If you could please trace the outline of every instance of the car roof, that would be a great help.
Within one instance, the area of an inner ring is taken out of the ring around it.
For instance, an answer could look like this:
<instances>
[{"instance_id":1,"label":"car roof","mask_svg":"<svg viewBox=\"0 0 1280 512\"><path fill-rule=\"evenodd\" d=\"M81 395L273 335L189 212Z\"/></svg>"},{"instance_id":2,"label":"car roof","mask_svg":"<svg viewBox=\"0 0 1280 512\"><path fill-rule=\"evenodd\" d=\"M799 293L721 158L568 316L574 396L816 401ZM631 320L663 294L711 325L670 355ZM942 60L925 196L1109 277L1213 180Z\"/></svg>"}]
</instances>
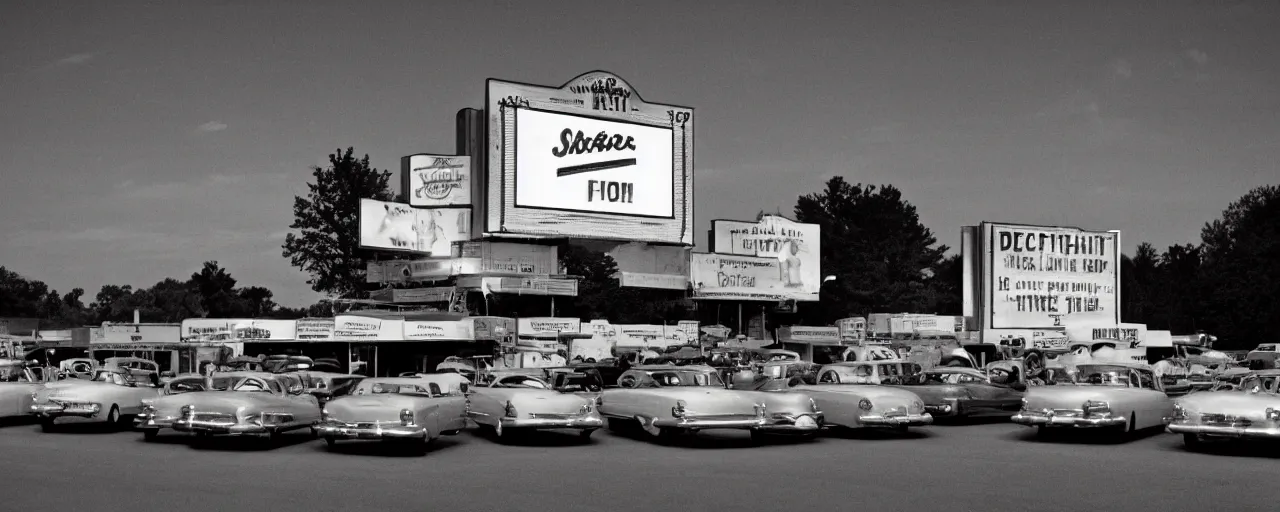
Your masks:
<instances>
[{"instance_id":1,"label":"car roof","mask_svg":"<svg viewBox=\"0 0 1280 512\"><path fill-rule=\"evenodd\" d=\"M1250 374L1260 376L1280 376L1280 369L1264 369L1250 372Z\"/></svg>"},{"instance_id":2,"label":"car roof","mask_svg":"<svg viewBox=\"0 0 1280 512\"><path fill-rule=\"evenodd\" d=\"M957 367L939 366L924 370L923 373L963 373L981 376L985 376L984 372L976 368L964 367Z\"/></svg>"},{"instance_id":3,"label":"car roof","mask_svg":"<svg viewBox=\"0 0 1280 512\"><path fill-rule=\"evenodd\" d=\"M384 384L407 385L421 385L425 383L432 383L436 381L420 377L377 377L375 378L368 378L362 381L361 385L370 384Z\"/></svg>"}]
</instances>

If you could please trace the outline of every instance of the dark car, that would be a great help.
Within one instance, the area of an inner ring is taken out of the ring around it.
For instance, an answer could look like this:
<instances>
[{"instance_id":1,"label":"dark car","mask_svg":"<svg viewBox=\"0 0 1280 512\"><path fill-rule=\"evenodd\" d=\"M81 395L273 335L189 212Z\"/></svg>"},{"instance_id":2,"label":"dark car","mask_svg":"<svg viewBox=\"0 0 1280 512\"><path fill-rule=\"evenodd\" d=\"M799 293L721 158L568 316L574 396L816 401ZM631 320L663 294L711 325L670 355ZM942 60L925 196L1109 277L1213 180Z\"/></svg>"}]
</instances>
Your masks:
<instances>
[{"instance_id":1,"label":"dark car","mask_svg":"<svg viewBox=\"0 0 1280 512\"><path fill-rule=\"evenodd\" d=\"M926 411L936 418L989 417L1010 417L1019 411L1026 388L1025 373L1018 364L995 365L986 372L975 368L957 367L936 367L906 376L900 382L890 386L915 392L924 401Z\"/></svg>"}]
</instances>

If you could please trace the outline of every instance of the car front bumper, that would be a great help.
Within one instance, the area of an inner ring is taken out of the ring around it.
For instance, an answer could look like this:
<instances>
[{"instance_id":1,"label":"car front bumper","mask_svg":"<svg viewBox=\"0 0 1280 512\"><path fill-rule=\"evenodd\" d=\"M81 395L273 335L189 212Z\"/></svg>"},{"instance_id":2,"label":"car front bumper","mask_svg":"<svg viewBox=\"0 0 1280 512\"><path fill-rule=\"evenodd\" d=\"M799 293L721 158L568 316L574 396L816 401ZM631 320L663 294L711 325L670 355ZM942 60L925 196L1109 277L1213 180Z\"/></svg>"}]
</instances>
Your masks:
<instances>
[{"instance_id":1,"label":"car front bumper","mask_svg":"<svg viewBox=\"0 0 1280 512\"><path fill-rule=\"evenodd\" d=\"M249 423L241 423L229 421L199 420L183 418L172 422L171 428L180 432L214 435L229 435L233 436L248 435L265 435L270 434L271 430L261 425Z\"/></svg>"},{"instance_id":2,"label":"car front bumper","mask_svg":"<svg viewBox=\"0 0 1280 512\"><path fill-rule=\"evenodd\" d=\"M788 434L800 434L813 433L819 431L825 422L825 417L822 412L787 415L780 417L771 417L764 420L764 424L755 429L769 433Z\"/></svg>"},{"instance_id":3,"label":"car front bumper","mask_svg":"<svg viewBox=\"0 0 1280 512\"><path fill-rule=\"evenodd\" d=\"M882 415L864 415L859 417L859 425L865 427L902 427L923 426L933 424L933 418L931 414L926 413L895 415L888 416Z\"/></svg>"},{"instance_id":4,"label":"car front bumper","mask_svg":"<svg viewBox=\"0 0 1280 512\"><path fill-rule=\"evenodd\" d=\"M602 417L596 414L562 417L529 417L517 418L503 417L499 419L504 429L523 429L544 430L567 429L598 429L604 427L604 421Z\"/></svg>"},{"instance_id":5,"label":"car front bumper","mask_svg":"<svg viewBox=\"0 0 1280 512\"><path fill-rule=\"evenodd\" d=\"M38 403L30 405L29 412L33 415L43 418L74 417L87 418L97 418L102 412L100 404L93 403L76 405L66 405L54 403Z\"/></svg>"},{"instance_id":6,"label":"car front bumper","mask_svg":"<svg viewBox=\"0 0 1280 512\"><path fill-rule=\"evenodd\" d=\"M134 423L136 429L159 429L172 428L177 419L175 418L158 418L149 413L143 412L136 417Z\"/></svg>"},{"instance_id":7,"label":"car front bumper","mask_svg":"<svg viewBox=\"0 0 1280 512\"><path fill-rule=\"evenodd\" d=\"M1190 424L1174 422L1167 425L1167 431L1176 434L1193 434L1205 436L1247 439L1280 439L1280 427L1221 425Z\"/></svg>"},{"instance_id":8,"label":"car front bumper","mask_svg":"<svg viewBox=\"0 0 1280 512\"><path fill-rule=\"evenodd\" d=\"M1029 426L1039 426L1073 428L1098 428L1122 426L1127 423L1127 418L1113 416L1093 417L1059 415L1035 412L1022 411L1012 416L1011 421L1018 424Z\"/></svg>"},{"instance_id":9,"label":"car front bumper","mask_svg":"<svg viewBox=\"0 0 1280 512\"><path fill-rule=\"evenodd\" d=\"M369 423L350 423L328 420L318 424L313 428L313 432L320 437L338 439L426 439L429 435L428 429L424 426L412 425L405 425L393 423L387 424Z\"/></svg>"}]
</instances>

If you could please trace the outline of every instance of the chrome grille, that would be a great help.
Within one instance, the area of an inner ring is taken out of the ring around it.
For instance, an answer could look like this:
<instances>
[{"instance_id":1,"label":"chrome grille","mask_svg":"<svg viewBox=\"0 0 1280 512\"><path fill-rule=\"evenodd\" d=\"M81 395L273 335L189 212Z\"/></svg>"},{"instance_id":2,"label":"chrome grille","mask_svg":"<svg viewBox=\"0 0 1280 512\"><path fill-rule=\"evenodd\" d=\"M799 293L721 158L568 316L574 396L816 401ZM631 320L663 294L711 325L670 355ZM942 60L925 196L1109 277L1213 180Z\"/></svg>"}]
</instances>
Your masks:
<instances>
[{"instance_id":1,"label":"chrome grille","mask_svg":"<svg viewBox=\"0 0 1280 512\"><path fill-rule=\"evenodd\" d=\"M550 413L531 413L530 417L534 419L551 419L555 420L572 419L581 415L577 414Z\"/></svg>"},{"instance_id":2,"label":"chrome grille","mask_svg":"<svg viewBox=\"0 0 1280 512\"><path fill-rule=\"evenodd\" d=\"M1083 415L1082 411L1074 409L1054 409L1050 411L1054 416L1069 417L1077 417Z\"/></svg>"},{"instance_id":3,"label":"chrome grille","mask_svg":"<svg viewBox=\"0 0 1280 512\"><path fill-rule=\"evenodd\" d=\"M235 420L234 416L230 414L220 413L205 413L197 412L190 415L189 417L195 421L206 422L234 422Z\"/></svg>"},{"instance_id":4,"label":"chrome grille","mask_svg":"<svg viewBox=\"0 0 1280 512\"><path fill-rule=\"evenodd\" d=\"M1251 425L1251 421L1245 418L1241 418L1222 414L1205 414L1201 416L1201 423L1213 426L1231 426L1246 427Z\"/></svg>"}]
</instances>

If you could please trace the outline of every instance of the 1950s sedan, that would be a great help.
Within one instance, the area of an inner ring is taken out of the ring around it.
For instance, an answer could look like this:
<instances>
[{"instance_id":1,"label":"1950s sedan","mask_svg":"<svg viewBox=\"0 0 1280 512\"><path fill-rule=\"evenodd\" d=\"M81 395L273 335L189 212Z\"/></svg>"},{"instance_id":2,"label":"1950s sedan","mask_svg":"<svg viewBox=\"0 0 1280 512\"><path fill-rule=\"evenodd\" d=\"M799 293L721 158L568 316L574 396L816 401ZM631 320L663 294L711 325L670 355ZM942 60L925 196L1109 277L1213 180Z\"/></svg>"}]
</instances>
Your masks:
<instances>
[{"instance_id":1,"label":"1950s sedan","mask_svg":"<svg viewBox=\"0 0 1280 512\"><path fill-rule=\"evenodd\" d=\"M1148 365L1138 363L1114 362L1077 365L1072 383L1033 387L1026 394L1020 412L1012 417L1012 422L1039 428L1041 433L1047 433L1054 428L1107 428L1130 432L1155 427L1164 427L1173 412L1174 401L1164 393L1162 382Z\"/></svg>"},{"instance_id":2,"label":"1950s sedan","mask_svg":"<svg viewBox=\"0 0 1280 512\"><path fill-rule=\"evenodd\" d=\"M287 431L309 428L320 420L321 410L314 396L307 394L300 378L295 375L252 372L228 372L215 374L207 380L206 390L164 396L149 403L138 417L138 428L143 431L145 440L153 440L161 429L170 428L176 431L194 433L199 437L218 435L261 435L273 438Z\"/></svg>"},{"instance_id":3,"label":"1950s sedan","mask_svg":"<svg viewBox=\"0 0 1280 512\"><path fill-rule=\"evenodd\" d=\"M824 413L824 426L830 428L891 428L902 431L914 426L923 426L933 423L933 417L925 411L925 405L920 396L908 390L869 383L836 383L830 378L811 385L813 370L804 370L804 376L774 378L768 373L758 378L753 388L765 391L799 393L810 398ZM855 365L848 363L839 363L823 366L816 371L817 376L831 375L832 371L843 372L849 369L878 364L869 362Z\"/></svg>"},{"instance_id":4,"label":"1950s sedan","mask_svg":"<svg viewBox=\"0 0 1280 512\"><path fill-rule=\"evenodd\" d=\"M576 389L559 390L543 378L525 373L516 373L497 377L485 387L472 387L469 394L469 416L483 430L489 431L500 440L506 440L523 433L536 430L553 430L562 429L577 430L584 441L595 431L605 424L596 407L596 399L575 393Z\"/></svg>"},{"instance_id":5,"label":"1950s sedan","mask_svg":"<svg viewBox=\"0 0 1280 512\"><path fill-rule=\"evenodd\" d=\"M1223 440L1280 439L1280 370L1261 370L1242 378L1238 388L1231 390L1198 392L1177 399L1168 432L1182 434L1187 449L1200 449L1207 440Z\"/></svg>"},{"instance_id":6,"label":"1950s sedan","mask_svg":"<svg viewBox=\"0 0 1280 512\"><path fill-rule=\"evenodd\" d=\"M1024 378L1025 373L1017 364L1007 367L994 367L985 372L975 368L953 367L937 367L921 371L904 379L903 384L894 386L915 393L924 401L925 409L935 420L945 417L953 418L972 417L1009 417L1019 411L1026 386Z\"/></svg>"},{"instance_id":7,"label":"1950s sedan","mask_svg":"<svg viewBox=\"0 0 1280 512\"><path fill-rule=\"evenodd\" d=\"M316 435L323 438L329 447L333 447L339 439L362 439L412 442L416 452L425 453L430 443L442 435L455 435L467 425L467 399L464 392L467 385L431 373L411 377L365 379L358 384L350 395L334 399L326 404L321 421L314 428Z\"/></svg>"},{"instance_id":8,"label":"1950s sedan","mask_svg":"<svg viewBox=\"0 0 1280 512\"><path fill-rule=\"evenodd\" d=\"M0 381L0 418L29 416L34 395L44 386L29 368L25 367L24 361L18 360L6 360L0 359L0 375L4 379Z\"/></svg>"},{"instance_id":9,"label":"1950s sedan","mask_svg":"<svg viewBox=\"0 0 1280 512\"><path fill-rule=\"evenodd\" d=\"M610 429L625 429L637 423L649 434L663 441L709 429L729 429L750 430L754 439L763 440L769 434L812 436L823 427L824 413L809 395L798 393L772 393L763 391L727 389L716 368L699 365L677 366L650 366L634 367L620 375L619 388L605 389L600 398L601 414L608 418Z\"/></svg>"},{"instance_id":10,"label":"1950s sedan","mask_svg":"<svg viewBox=\"0 0 1280 512\"><path fill-rule=\"evenodd\" d=\"M159 396L160 389L135 380L126 369L98 369L91 379L70 379L48 383L34 395L30 412L39 418L42 429L47 432L53 430L58 419L71 417L94 422L106 422L112 425L124 426L128 424L123 418L139 414L144 399Z\"/></svg>"}]
</instances>

